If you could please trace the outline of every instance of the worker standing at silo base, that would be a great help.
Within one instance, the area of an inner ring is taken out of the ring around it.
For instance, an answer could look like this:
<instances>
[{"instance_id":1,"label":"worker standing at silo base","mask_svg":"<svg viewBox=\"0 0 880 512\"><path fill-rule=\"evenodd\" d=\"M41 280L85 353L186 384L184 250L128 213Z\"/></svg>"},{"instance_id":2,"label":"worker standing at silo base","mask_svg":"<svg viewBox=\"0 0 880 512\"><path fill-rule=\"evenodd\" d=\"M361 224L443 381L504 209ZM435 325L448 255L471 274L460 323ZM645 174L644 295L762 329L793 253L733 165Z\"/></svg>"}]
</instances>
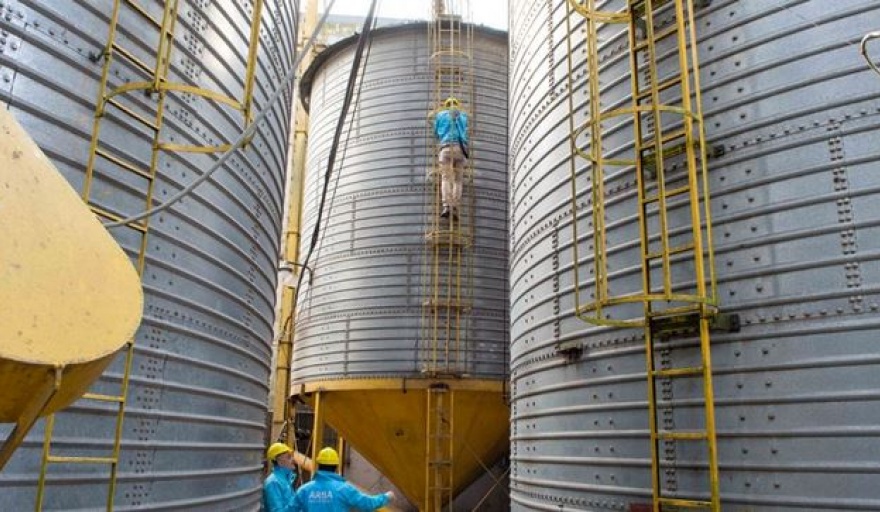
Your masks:
<instances>
[{"instance_id":1,"label":"worker standing at silo base","mask_svg":"<svg viewBox=\"0 0 880 512\"><path fill-rule=\"evenodd\" d=\"M263 504L262 511L267 512L297 512L301 510L295 499L295 494L293 490L293 484L296 478L293 450L284 443L274 443L267 448L266 457L272 464L272 473L265 479L263 487Z\"/></svg>"},{"instance_id":2,"label":"worker standing at silo base","mask_svg":"<svg viewBox=\"0 0 880 512\"><path fill-rule=\"evenodd\" d=\"M450 214L456 219L462 193L462 174L465 162L468 157L468 117L466 113L459 110L460 104L458 98L450 97L444 101L442 110L436 114L434 122L434 131L440 147L438 158L441 170L442 183L441 190L443 205L441 217L446 219Z\"/></svg>"},{"instance_id":3,"label":"worker standing at silo base","mask_svg":"<svg viewBox=\"0 0 880 512\"><path fill-rule=\"evenodd\" d=\"M296 494L296 500L299 510L307 512L347 512L353 508L359 510L372 511L384 506L395 498L392 491L376 495L369 495L362 493L336 473L336 469L340 461L338 453L333 448L325 447L319 453L316 459L319 468L312 481L302 486Z\"/></svg>"}]
</instances>

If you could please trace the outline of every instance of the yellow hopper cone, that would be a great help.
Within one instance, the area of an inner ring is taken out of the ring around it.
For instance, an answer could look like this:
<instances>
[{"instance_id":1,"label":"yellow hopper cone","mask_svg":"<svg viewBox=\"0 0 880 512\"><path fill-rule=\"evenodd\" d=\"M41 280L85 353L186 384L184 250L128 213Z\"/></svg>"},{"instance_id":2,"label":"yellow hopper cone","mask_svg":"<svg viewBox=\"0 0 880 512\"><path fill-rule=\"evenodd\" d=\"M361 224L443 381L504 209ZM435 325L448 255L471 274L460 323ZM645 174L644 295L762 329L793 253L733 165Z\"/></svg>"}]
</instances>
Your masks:
<instances>
[{"instance_id":1,"label":"yellow hopper cone","mask_svg":"<svg viewBox=\"0 0 880 512\"><path fill-rule=\"evenodd\" d=\"M16 426L0 449L0 470L38 417L53 413L76 400L113 360L115 354L133 335L142 318L143 298L139 277L130 260L81 199L7 110L0 108L0 391L0 422L15 422Z\"/></svg>"}]
</instances>

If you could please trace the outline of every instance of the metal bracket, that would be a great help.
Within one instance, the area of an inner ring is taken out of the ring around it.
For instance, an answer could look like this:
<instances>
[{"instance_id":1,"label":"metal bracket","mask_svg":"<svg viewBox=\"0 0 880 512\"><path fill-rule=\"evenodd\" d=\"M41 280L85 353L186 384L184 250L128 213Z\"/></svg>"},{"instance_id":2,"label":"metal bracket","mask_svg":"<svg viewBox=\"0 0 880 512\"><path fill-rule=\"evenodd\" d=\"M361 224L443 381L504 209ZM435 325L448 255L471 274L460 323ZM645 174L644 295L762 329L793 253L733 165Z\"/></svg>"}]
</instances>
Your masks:
<instances>
[{"instance_id":1,"label":"metal bracket","mask_svg":"<svg viewBox=\"0 0 880 512\"><path fill-rule=\"evenodd\" d=\"M557 354L565 356L568 362L573 362L578 360L582 357L584 350L583 343L580 341L570 341L566 342L560 343L555 347Z\"/></svg>"},{"instance_id":2,"label":"metal bracket","mask_svg":"<svg viewBox=\"0 0 880 512\"><path fill-rule=\"evenodd\" d=\"M731 333L739 332L741 328L741 320L739 314L723 314L719 313L710 319L710 330Z\"/></svg>"},{"instance_id":3,"label":"metal bracket","mask_svg":"<svg viewBox=\"0 0 880 512\"><path fill-rule=\"evenodd\" d=\"M720 158L726 154L726 147L722 144L714 144L716 145L711 145L708 154L708 158Z\"/></svg>"},{"instance_id":4,"label":"metal bracket","mask_svg":"<svg viewBox=\"0 0 880 512\"><path fill-rule=\"evenodd\" d=\"M697 334L699 330L698 322L701 317L697 314L690 314L688 315L680 315L658 318L651 320L651 327L656 336L665 338L680 337ZM740 316L737 314L730 314L718 313L709 317L709 327L711 331L732 333L740 331L741 325Z\"/></svg>"}]
</instances>

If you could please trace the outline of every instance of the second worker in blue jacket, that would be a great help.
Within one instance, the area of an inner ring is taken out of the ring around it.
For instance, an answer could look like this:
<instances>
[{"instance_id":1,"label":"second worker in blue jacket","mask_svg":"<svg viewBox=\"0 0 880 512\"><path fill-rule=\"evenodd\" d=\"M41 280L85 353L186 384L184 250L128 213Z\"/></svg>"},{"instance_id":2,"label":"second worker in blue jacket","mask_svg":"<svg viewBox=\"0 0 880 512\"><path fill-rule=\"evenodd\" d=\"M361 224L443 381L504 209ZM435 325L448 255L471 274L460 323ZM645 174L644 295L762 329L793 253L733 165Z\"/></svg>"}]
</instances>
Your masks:
<instances>
[{"instance_id":1,"label":"second worker in blue jacket","mask_svg":"<svg viewBox=\"0 0 880 512\"><path fill-rule=\"evenodd\" d=\"M338 453L332 448L327 447L321 450L316 459L318 470L312 480L300 488L296 494L296 502L300 509L307 512L347 512L351 509L367 511L372 511L384 506L395 497L391 491L385 493L371 496L360 492L356 488L335 472L339 462Z\"/></svg>"},{"instance_id":2,"label":"second worker in blue jacket","mask_svg":"<svg viewBox=\"0 0 880 512\"><path fill-rule=\"evenodd\" d=\"M267 449L266 458L272 465L272 472L266 479L263 487L262 512L299 512L300 508L296 504L293 486L296 476L294 463L293 450L285 444L276 442Z\"/></svg>"}]
</instances>

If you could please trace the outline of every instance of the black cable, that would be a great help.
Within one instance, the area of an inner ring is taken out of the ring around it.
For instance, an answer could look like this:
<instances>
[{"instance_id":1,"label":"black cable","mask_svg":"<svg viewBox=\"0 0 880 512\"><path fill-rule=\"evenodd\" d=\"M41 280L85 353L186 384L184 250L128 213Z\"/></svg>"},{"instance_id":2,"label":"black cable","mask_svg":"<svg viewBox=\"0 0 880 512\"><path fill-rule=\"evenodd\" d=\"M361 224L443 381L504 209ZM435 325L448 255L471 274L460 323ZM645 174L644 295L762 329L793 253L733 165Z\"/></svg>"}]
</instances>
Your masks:
<instances>
[{"instance_id":1,"label":"black cable","mask_svg":"<svg viewBox=\"0 0 880 512\"><path fill-rule=\"evenodd\" d=\"M305 257L301 262L306 267L319 239L320 227L330 181L347 112L350 106L363 53L366 42L370 37L377 0L372 0L370 8L364 22L357 46L344 97L342 109L336 127L332 144L330 150L323 188L309 249ZM304 273L301 272L298 277L295 294L299 295L303 279Z\"/></svg>"},{"instance_id":2,"label":"black cable","mask_svg":"<svg viewBox=\"0 0 880 512\"><path fill-rule=\"evenodd\" d=\"M341 169L344 165L351 138L351 134L355 120L355 116L351 116L346 133L346 141L343 146L340 164L340 172L336 173L327 211L328 221L332 214L341 174ZM356 95L354 111L357 112L359 107L366 75L366 71L370 58L373 41L371 37L367 44L366 54L363 60L363 66L361 72L361 78L359 82ZM324 239L328 230L322 230L316 256L320 258L320 252L323 247ZM374 19L372 30L375 30L379 18Z\"/></svg>"},{"instance_id":3,"label":"black cable","mask_svg":"<svg viewBox=\"0 0 880 512\"><path fill-rule=\"evenodd\" d=\"M321 221L332 172L335 165L336 154L347 112L350 106L361 61L366 41L371 39L371 31L374 24L374 16L377 0L373 0L362 29L359 39L344 97L342 109L337 124L328 160L323 189L309 249L305 257L299 265L305 269L309 269L310 281L314 276L312 271L308 268L308 263L319 239ZM283 335L297 313L297 306L305 272L299 271L291 311L291 316L285 319L284 327L281 331ZM290 331L291 344L290 352L289 371L292 375L293 339L294 333ZM286 399L284 410L285 419L290 417L290 402ZM314 440L310 434L309 446L307 448L307 453L311 451L311 447Z\"/></svg>"}]
</instances>

